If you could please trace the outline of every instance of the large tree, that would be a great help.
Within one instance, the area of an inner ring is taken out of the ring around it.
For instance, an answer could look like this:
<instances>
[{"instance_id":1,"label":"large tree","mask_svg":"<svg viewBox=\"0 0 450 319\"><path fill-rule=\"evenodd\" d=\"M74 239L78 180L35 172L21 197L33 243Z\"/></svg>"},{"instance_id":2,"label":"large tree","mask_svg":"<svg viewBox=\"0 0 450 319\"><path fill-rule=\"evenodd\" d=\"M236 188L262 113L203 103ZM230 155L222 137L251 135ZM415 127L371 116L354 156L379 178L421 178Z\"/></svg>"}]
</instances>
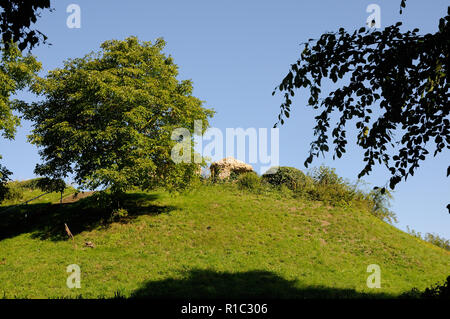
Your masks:
<instances>
[{"instance_id":1,"label":"large tree","mask_svg":"<svg viewBox=\"0 0 450 319\"><path fill-rule=\"evenodd\" d=\"M23 56L15 44L10 43L8 47L0 50L1 54L0 67L0 138L13 139L15 134L16 129L20 122L18 117L13 114L12 107L13 102L11 99L12 95L23 89L32 82L33 78L41 67L41 64L37 62L35 58L31 55ZM5 185L11 172L0 164L0 202L6 191ZM2 158L0 153L0 159Z\"/></svg>"},{"instance_id":2,"label":"large tree","mask_svg":"<svg viewBox=\"0 0 450 319\"><path fill-rule=\"evenodd\" d=\"M40 42L45 43L47 39L46 35L35 29L32 26L40 16L40 10L50 9L50 0L35 0L31 1L15 0L0 0L0 48L2 55L2 60L0 66L0 135L10 139L14 136L15 129L19 122L18 118L12 115L9 98L11 94L24 87L29 81L30 75L35 72L32 70L40 67L36 61L29 57L22 61L21 56L17 49L21 51L27 48L31 49ZM7 191L6 185L12 172L0 164L0 202L2 201Z\"/></svg>"},{"instance_id":3,"label":"large tree","mask_svg":"<svg viewBox=\"0 0 450 319\"><path fill-rule=\"evenodd\" d=\"M440 19L437 32L430 34L420 34L418 29L405 32L400 31L401 22L379 31L364 28L350 33L341 28L338 32L327 32L317 40L310 40L306 43L300 57L273 93L278 90L284 93L284 101L281 105L277 124L283 124L285 119L289 116L295 89L305 88L310 90L308 105L321 112L315 117L316 123L314 134L317 138L312 142L309 156L305 162L305 166L311 163L313 158L325 153L334 145L334 156L340 158L347 148L346 125L353 120L358 131L357 144L365 150L364 157L365 166L359 174L359 178L370 173L375 163L384 164L391 174L389 186L392 190L398 182L412 174L427 157L434 145L434 156L446 149L450 149L449 94L448 70L450 59L449 54L450 48L450 7L446 16ZM339 84L337 88L333 90L325 97L321 97L322 83L327 79ZM338 121L333 125L330 117L337 113ZM403 0L400 7L406 7ZM450 165L446 175L450 174ZM328 141L331 133L332 142Z\"/></svg>"},{"instance_id":4,"label":"large tree","mask_svg":"<svg viewBox=\"0 0 450 319\"><path fill-rule=\"evenodd\" d=\"M84 57L66 61L63 68L53 70L44 78L39 79L33 87L34 92L43 97L42 101L29 104L21 103L16 105L26 118L34 122L34 128L29 140L38 147L43 163L36 166L35 173L50 178L64 178L72 174L78 184L90 189L109 188L115 193L120 193L134 186L146 189L157 185L184 186L197 170L197 164L189 163L175 164L171 157L171 150L177 141L171 139L174 128L183 127L193 131L194 120L202 120L204 131L208 126L208 119L214 112L204 108L202 101L192 95L193 86L190 80L178 81L178 68L172 58L162 52L166 42L159 38L155 43L141 42L135 37L130 37L122 41L115 40L103 42L100 52L88 54Z\"/></svg>"}]
</instances>

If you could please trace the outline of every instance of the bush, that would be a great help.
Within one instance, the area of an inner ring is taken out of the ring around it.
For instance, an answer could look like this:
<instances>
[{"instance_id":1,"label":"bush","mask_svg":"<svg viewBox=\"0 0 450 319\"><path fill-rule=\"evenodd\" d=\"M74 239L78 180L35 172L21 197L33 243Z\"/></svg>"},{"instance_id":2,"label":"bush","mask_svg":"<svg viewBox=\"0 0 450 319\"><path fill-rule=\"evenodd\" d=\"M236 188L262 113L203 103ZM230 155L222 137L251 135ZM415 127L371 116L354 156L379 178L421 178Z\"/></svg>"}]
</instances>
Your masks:
<instances>
[{"instance_id":1,"label":"bush","mask_svg":"<svg viewBox=\"0 0 450 319\"><path fill-rule=\"evenodd\" d=\"M448 251L450 251L450 242L449 240L439 236L440 235L429 233L427 233L424 238L424 240L431 243Z\"/></svg>"},{"instance_id":2,"label":"bush","mask_svg":"<svg viewBox=\"0 0 450 319\"><path fill-rule=\"evenodd\" d=\"M387 190L383 191L379 188L378 188L371 191L368 195L368 199L372 204L372 211L371 209L372 214L381 219L389 223L397 222L397 218L394 212L389 209L390 205L390 201L393 198L391 193Z\"/></svg>"},{"instance_id":3,"label":"bush","mask_svg":"<svg viewBox=\"0 0 450 319\"><path fill-rule=\"evenodd\" d=\"M18 186L32 190L34 190L39 189L39 185L40 181L44 178L37 178L28 180L22 181L20 181L16 182Z\"/></svg>"},{"instance_id":4,"label":"bush","mask_svg":"<svg viewBox=\"0 0 450 319\"><path fill-rule=\"evenodd\" d=\"M440 284L436 284L436 285L429 288L427 288L422 292L416 288L414 288L410 291L401 295L401 297L406 298L412 298L435 299L450 299L450 276L448 276L446 280L442 285Z\"/></svg>"},{"instance_id":5,"label":"bush","mask_svg":"<svg viewBox=\"0 0 450 319\"><path fill-rule=\"evenodd\" d=\"M358 191L355 185L351 185L345 181L335 173L335 169L324 166L321 166L313 169L308 173L313 182L313 186L307 190L309 199L321 201L331 204L331 205L344 206L350 205L354 199L362 196L362 192Z\"/></svg>"},{"instance_id":6,"label":"bush","mask_svg":"<svg viewBox=\"0 0 450 319\"><path fill-rule=\"evenodd\" d=\"M337 206L346 206L350 204L354 198L355 194L352 190L348 188L344 185L338 184L329 184L331 185L323 184L315 184L312 188L308 189L307 195L309 199L318 201L322 201L329 204Z\"/></svg>"},{"instance_id":7,"label":"bush","mask_svg":"<svg viewBox=\"0 0 450 319\"><path fill-rule=\"evenodd\" d=\"M23 199L24 195L24 189L16 182L9 182L6 187L7 189L4 199L11 201L19 201Z\"/></svg>"},{"instance_id":8,"label":"bush","mask_svg":"<svg viewBox=\"0 0 450 319\"><path fill-rule=\"evenodd\" d=\"M111 194L106 191L97 191L99 192L95 192L92 196L90 196L88 200L91 202L91 206L97 208L105 209L112 208L113 206L113 200Z\"/></svg>"},{"instance_id":9,"label":"bush","mask_svg":"<svg viewBox=\"0 0 450 319\"><path fill-rule=\"evenodd\" d=\"M434 245L444 249L450 251L450 240L444 238L439 236L440 235L430 233L426 233L422 238L422 233L416 231L412 229L407 226L407 233L415 237L430 243Z\"/></svg>"},{"instance_id":10,"label":"bush","mask_svg":"<svg viewBox=\"0 0 450 319\"><path fill-rule=\"evenodd\" d=\"M355 199L364 199L364 194L357 190L356 186L350 185L335 173L334 169L325 166L321 166L312 170L307 176L301 171L292 167L287 167L271 168L267 173L262 176L263 180L279 188L285 187L294 192L294 196L306 197L311 200L323 201L332 205L347 206Z\"/></svg>"},{"instance_id":11,"label":"bush","mask_svg":"<svg viewBox=\"0 0 450 319\"><path fill-rule=\"evenodd\" d=\"M430 288L426 288L424 292L423 292L421 296L422 298L433 299L450 299L450 276L448 276L445 282L441 285L437 284L434 286Z\"/></svg>"},{"instance_id":12,"label":"bush","mask_svg":"<svg viewBox=\"0 0 450 319\"><path fill-rule=\"evenodd\" d=\"M111 221L119 221L124 218L128 217L128 211L125 209L120 208L112 211L111 216Z\"/></svg>"},{"instance_id":13,"label":"bush","mask_svg":"<svg viewBox=\"0 0 450 319\"><path fill-rule=\"evenodd\" d=\"M8 192L7 184L10 179L9 180L9 175L12 174L11 172L4 167L0 165L0 202L2 202L5 198Z\"/></svg>"},{"instance_id":14,"label":"bush","mask_svg":"<svg viewBox=\"0 0 450 319\"><path fill-rule=\"evenodd\" d=\"M313 168L310 173L310 175L316 184L321 185L346 185L346 184L343 179L336 174L334 169L323 165L317 168Z\"/></svg>"},{"instance_id":15,"label":"bush","mask_svg":"<svg viewBox=\"0 0 450 319\"><path fill-rule=\"evenodd\" d=\"M285 185L288 188L294 191L299 191L308 187L312 184L311 178L306 175L298 169L291 167L272 167L262 176L263 180L271 184L272 185L280 187L281 185Z\"/></svg>"},{"instance_id":16,"label":"bush","mask_svg":"<svg viewBox=\"0 0 450 319\"><path fill-rule=\"evenodd\" d=\"M249 173L240 174L237 178L237 183L239 188L242 189L253 190L251 191L259 190L261 186L261 182L260 178L256 173L252 172L247 172Z\"/></svg>"},{"instance_id":17,"label":"bush","mask_svg":"<svg viewBox=\"0 0 450 319\"><path fill-rule=\"evenodd\" d=\"M412 236L417 238L422 239L422 237L421 233L416 231L413 229L409 228L409 226L406 226L407 230L407 233Z\"/></svg>"}]
</instances>

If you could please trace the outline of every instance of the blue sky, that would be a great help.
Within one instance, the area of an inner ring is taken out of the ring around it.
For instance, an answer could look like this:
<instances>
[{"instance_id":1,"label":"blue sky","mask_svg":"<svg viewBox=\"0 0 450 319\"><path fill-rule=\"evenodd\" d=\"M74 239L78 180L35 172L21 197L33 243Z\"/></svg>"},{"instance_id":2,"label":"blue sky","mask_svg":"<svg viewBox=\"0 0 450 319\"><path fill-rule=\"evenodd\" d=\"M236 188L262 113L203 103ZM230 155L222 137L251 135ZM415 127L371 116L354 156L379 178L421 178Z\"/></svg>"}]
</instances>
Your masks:
<instances>
[{"instance_id":1,"label":"blue sky","mask_svg":"<svg viewBox=\"0 0 450 319\"><path fill-rule=\"evenodd\" d=\"M180 68L180 79L192 79L194 83L194 95L206 101L205 106L214 108L217 112L211 123L212 127L222 128L271 128L276 120L282 96L271 96L272 90L281 80L300 53L300 44L310 38L314 38L327 31L334 31L341 27L351 30L364 26L368 15L366 9L369 4L378 4L381 9L381 26L387 26L401 19L405 29L419 28L424 33L437 31L438 19L446 14L448 0L435 0L431 1L409 0L404 15L399 15L399 0L367 1L361 0L281 1L202 1L151 1L137 0L127 1L88 0L70 1L60 0L51 2L56 11L44 14L36 26L49 37L50 46L42 45L32 51L43 64L42 74L61 65L64 60L71 57L80 57L93 50L97 51L103 40L122 39L135 34L140 40L151 41L163 36L167 43L165 52L172 55ZM407 225L420 232L434 232L450 239L450 217L445 207L450 199L450 180L445 177L450 156L448 152L428 159L414 176L396 187L392 208L401 222L396 226L404 230ZM314 112L306 107L307 95L300 90L297 94L291 117L280 130L280 165L302 168L313 136L312 132ZM27 143L26 136L30 131L30 123L24 121L13 142L0 139L0 152L3 156L3 164L13 171L15 179L33 178L33 169L39 158L35 147ZM323 164L334 167L339 175L353 181L363 166L361 151L353 145L354 139L350 138L350 143L347 153L339 160L333 161L331 156L314 160L313 165ZM66 7L73 2L81 7L81 29L69 29L66 25ZM389 177L384 168L379 168L363 179L372 186L385 184ZM33 96L24 91L17 98L32 100Z\"/></svg>"}]
</instances>

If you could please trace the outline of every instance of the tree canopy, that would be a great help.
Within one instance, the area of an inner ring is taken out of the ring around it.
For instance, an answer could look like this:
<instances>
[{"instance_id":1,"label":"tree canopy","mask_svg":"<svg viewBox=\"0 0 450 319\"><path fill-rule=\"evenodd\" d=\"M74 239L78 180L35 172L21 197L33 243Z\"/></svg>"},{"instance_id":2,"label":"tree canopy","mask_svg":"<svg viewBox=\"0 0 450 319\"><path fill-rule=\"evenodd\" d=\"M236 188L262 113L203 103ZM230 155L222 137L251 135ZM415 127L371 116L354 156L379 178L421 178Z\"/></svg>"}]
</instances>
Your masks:
<instances>
[{"instance_id":1,"label":"tree canopy","mask_svg":"<svg viewBox=\"0 0 450 319\"><path fill-rule=\"evenodd\" d=\"M171 158L171 150L177 141L170 139L174 128L183 127L193 131L194 120L202 120L204 131L208 126L208 119L214 112L203 107L203 102L192 95L193 86L190 80L177 81L178 68L171 57L163 53L165 42L159 38L155 43L141 42L135 37L130 37L122 41L114 40L104 42L101 46L101 51L91 53L83 57L66 61L63 68L54 69L44 78L40 78L32 87L34 92L43 97L42 101L29 104L22 102L17 104L17 108L29 119L35 123L29 140L38 147L43 163L36 166L35 174L52 178L64 178L72 174L78 184L91 189L111 187L114 192L121 192L134 186L145 189L160 185L179 187L188 183L198 166L193 163L175 164Z\"/></svg>"},{"instance_id":2,"label":"tree canopy","mask_svg":"<svg viewBox=\"0 0 450 319\"><path fill-rule=\"evenodd\" d=\"M370 173L376 163L384 165L390 172L390 188L394 189L396 184L413 174L430 153L430 144L435 145L434 156L446 149L450 149L449 94L448 71L450 59L449 7L447 15L439 20L437 33L421 35L418 29L405 32L400 31L401 21L380 31L363 28L349 33L342 28L337 32L329 32L324 34L317 40L310 39L304 46L300 59L292 65L290 71L275 90L284 93L284 101L281 105L277 124L284 124L285 118L289 118L295 89L305 88L309 90L308 105L321 112L315 117L316 123L313 134L317 137L311 144L310 154L304 163L306 167L316 157L327 152L334 146L333 158L340 158L346 150L347 139L345 127L353 119L358 130L357 145L365 149L364 158L365 166L359 174L359 178ZM339 81L340 85L325 97L321 97L322 83L327 79L335 83ZM337 113L339 120L332 126L331 115ZM405 8L405 1L401 1L401 8ZM328 140L331 131L332 142ZM450 166L447 171L447 177L450 173Z\"/></svg>"},{"instance_id":3,"label":"tree canopy","mask_svg":"<svg viewBox=\"0 0 450 319\"><path fill-rule=\"evenodd\" d=\"M0 63L0 133L2 137L10 139L14 137L15 130L19 122L19 118L12 113L12 105L11 96L23 89L32 82L33 76L40 70L41 65L33 56L29 55L24 57L14 44L7 49L6 48L1 51L2 55Z\"/></svg>"},{"instance_id":4,"label":"tree canopy","mask_svg":"<svg viewBox=\"0 0 450 319\"><path fill-rule=\"evenodd\" d=\"M31 1L15 0L0 0L0 30L2 37L3 45L8 49L11 43L16 43L21 51L22 51L28 47L31 49L40 42L46 42L47 38L44 34L37 30L32 29L31 25L35 23L40 15L40 9L50 9L50 0L35 0Z\"/></svg>"},{"instance_id":5,"label":"tree canopy","mask_svg":"<svg viewBox=\"0 0 450 319\"><path fill-rule=\"evenodd\" d=\"M7 183L9 181L9 177L11 173L11 172L4 167L5 166L0 165L0 204L4 199L5 197L8 192Z\"/></svg>"},{"instance_id":6,"label":"tree canopy","mask_svg":"<svg viewBox=\"0 0 450 319\"><path fill-rule=\"evenodd\" d=\"M20 122L18 117L13 114L11 96L31 83L33 78L42 66L31 54L24 57L18 49L16 45L11 44L6 48L1 49L0 72L0 137L8 139L13 139L15 134L16 129ZM0 164L0 202L6 191L5 185L11 172ZM0 153L0 159L2 158Z\"/></svg>"}]
</instances>

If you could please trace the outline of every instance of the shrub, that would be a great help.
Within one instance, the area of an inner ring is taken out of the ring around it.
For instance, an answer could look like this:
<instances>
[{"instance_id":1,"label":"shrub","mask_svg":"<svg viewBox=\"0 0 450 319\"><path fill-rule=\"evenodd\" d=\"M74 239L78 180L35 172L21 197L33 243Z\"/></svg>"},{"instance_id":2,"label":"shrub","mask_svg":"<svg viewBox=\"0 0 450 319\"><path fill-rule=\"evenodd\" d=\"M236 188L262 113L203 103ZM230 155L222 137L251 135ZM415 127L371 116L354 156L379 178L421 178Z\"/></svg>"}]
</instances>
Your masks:
<instances>
[{"instance_id":1,"label":"shrub","mask_svg":"<svg viewBox=\"0 0 450 319\"><path fill-rule=\"evenodd\" d=\"M307 189L308 197L313 200L323 201L332 205L345 206L349 205L355 198L363 196L362 194L355 185L351 185L345 181L335 173L335 169L324 166L320 166L311 170L308 175L309 175L313 182L313 187Z\"/></svg>"},{"instance_id":2,"label":"shrub","mask_svg":"<svg viewBox=\"0 0 450 319\"><path fill-rule=\"evenodd\" d=\"M28 188L26 189L34 190L39 189L39 185L41 179L42 181L42 178L34 178L36 179L32 179L23 181L19 181L18 180L17 185L23 188Z\"/></svg>"},{"instance_id":3,"label":"shrub","mask_svg":"<svg viewBox=\"0 0 450 319\"><path fill-rule=\"evenodd\" d=\"M284 198L296 197L296 195L299 195L299 192L293 193L295 192L284 184L281 184L277 189L278 191L283 197Z\"/></svg>"},{"instance_id":4,"label":"shrub","mask_svg":"<svg viewBox=\"0 0 450 319\"><path fill-rule=\"evenodd\" d=\"M353 193L348 190L345 186L338 184L332 184L328 185L320 184L315 184L312 188L308 189L307 195L310 199L318 201L322 201L329 204L339 206L347 206L353 199Z\"/></svg>"},{"instance_id":5,"label":"shrub","mask_svg":"<svg viewBox=\"0 0 450 319\"><path fill-rule=\"evenodd\" d=\"M119 221L124 218L128 217L128 211L126 209L120 208L112 211L111 216L111 221Z\"/></svg>"},{"instance_id":6,"label":"shrub","mask_svg":"<svg viewBox=\"0 0 450 319\"><path fill-rule=\"evenodd\" d=\"M88 198L88 201L91 202L91 206L97 208L109 208L113 207L113 201L111 195L106 191L98 191Z\"/></svg>"},{"instance_id":7,"label":"shrub","mask_svg":"<svg viewBox=\"0 0 450 319\"><path fill-rule=\"evenodd\" d=\"M238 180L239 176L243 175L244 174L239 174L241 173L235 171L231 171L229 177L224 179L223 181L225 182L234 181Z\"/></svg>"},{"instance_id":8,"label":"shrub","mask_svg":"<svg viewBox=\"0 0 450 319\"><path fill-rule=\"evenodd\" d=\"M426 288L423 292L419 290L416 288L414 288L410 291L401 295L401 297L406 298L412 298L435 299L450 299L450 276L448 276L445 282L441 285L442 284L437 284L429 288Z\"/></svg>"},{"instance_id":9,"label":"shrub","mask_svg":"<svg viewBox=\"0 0 450 319\"><path fill-rule=\"evenodd\" d=\"M450 242L449 240L439 236L440 235L429 233L427 233L424 238L424 240L433 244L446 250L450 251Z\"/></svg>"},{"instance_id":10,"label":"shrub","mask_svg":"<svg viewBox=\"0 0 450 319\"><path fill-rule=\"evenodd\" d=\"M2 202L5 198L8 192L7 184L10 179L9 180L9 175L12 174L11 172L1 165L0 166L0 202Z\"/></svg>"},{"instance_id":11,"label":"shrub","mask_svg":"<svg viewBox=\"0 0 450 319\"><path fill-rule=\"evenodd\" d=\"M7 200L14 201L19 201L23 199L24 195L24 189L16 182L11 182L7 184L7 190L4 198Z\"/></svg>"},{"instance_id":12,"label":"shrub","mask_svg":"<svg viewBox=\"0 0 450 319\"><path fill-rule=\"evenodd\" d=\"M252 172L247 172L249 173L240 174L237 178L237 183L239 188L242 189L252 190L256 190L260 189L261 185L261 181L259 176L256 173Z\"/></svg>"},{"instance_id":13,"label":"shrub","mask_svg":"<svg viewBox=\"0 0 450 319\"><path fill-rule=\"evenodd\" d=\"M291 167L272 167L262 176L263 180L271 184L272 185L280 187L281 185L285 185L288 188L294 191L299 191L308 187L312 184L311 178L298 169Z\"/></svg>"},{"instance_id":14,"label":"shrub","mask_svg":"<svg viewBox=\"0 0 450 319\"><path fill-rule=\"evenodd\" d=\"M416 231L412 229L407 226L407 233L415 237L430 243L434 245L444 249L450 251L450 240L444 238L439 236L440 235L430 233L426 233L422 238L422 233Z\"/></svg>"},{"instance_id":15,"label":"shrub","mask_svg":"<svg viewBox=\"0 0 450 319\"><path fill-rule=\"evenodd\" d=\"M397 218L394 212L389 209L390 205L390 201L393 197L391 193L387 190L383 191L379 188L378 188L371 191L368 195L368 199L372 204L371 213L377 217L381 219L390 223L397 222Z\"/></svg>"},{"instance_id":16,"label":"shrub","mask_svg":"<svg viewBox=\"0 0 450 319\"><path fill-rule=\"evenodd\" d=\"M406 226L407 230L407 233L412 236L417 238L422 239L422 237L421 233L416 231L413 229L409 228L409 226Z\"/></svg>"},{"instance_id":17,"label":"shrub","mask_svg":"<svg viewBox=\"0 0 450 319\"><path fill-rule=\"evenodd\" d=\"M441 285L437 284L434 286L430 288L426 288L424 292L423 292L421 296L422 298L435 299L450 299L450 276L448 276L445 282Z\"/></svg>"},{"instance_id":18,"label":"shrub","mask_svg":"<svg viewBox=\"0 0 450 319\"><path fill-rule=\"evenodd\" d=\"M343 179L336 174L334 169L323 165L317 168L313 168L310 173L310 175L313 179L316 184L323 185L342 185L346 184Z\"/></svg>"}]
</instances>

